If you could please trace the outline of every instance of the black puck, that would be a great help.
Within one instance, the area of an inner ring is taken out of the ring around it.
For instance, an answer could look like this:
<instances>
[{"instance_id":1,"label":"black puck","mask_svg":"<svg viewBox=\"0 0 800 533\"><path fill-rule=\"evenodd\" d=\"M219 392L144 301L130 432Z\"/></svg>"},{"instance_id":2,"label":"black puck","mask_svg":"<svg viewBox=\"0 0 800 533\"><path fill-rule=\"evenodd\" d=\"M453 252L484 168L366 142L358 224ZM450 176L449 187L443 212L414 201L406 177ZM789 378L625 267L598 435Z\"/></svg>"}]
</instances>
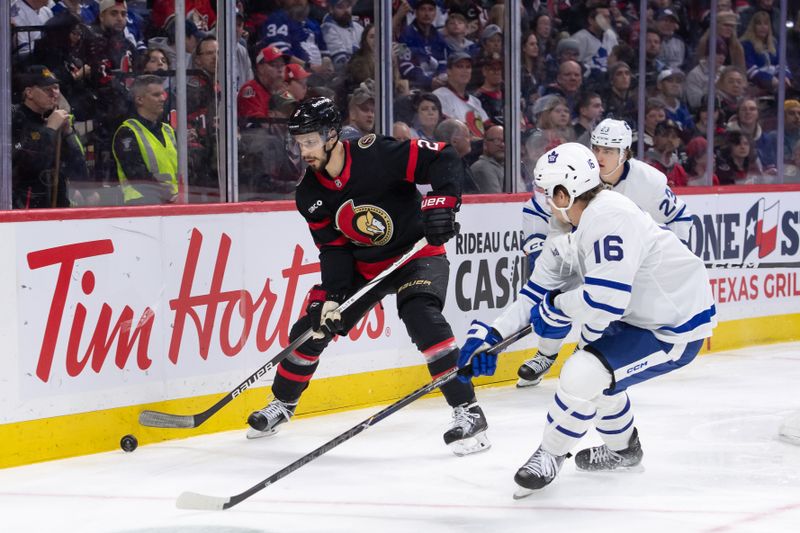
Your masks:
<instances>
[{"instance_id":1,"label":"black puck","mask_svg":"<svg viewBox=\"0 0 800 533\"><path fill-rule=\"evenodd\" d=\"M132 452L137 449L138 445L138 441L135 436L129 434L122 437L120 441L120 446L123 451L128 452Z\"/></svg>"}]
</instances>

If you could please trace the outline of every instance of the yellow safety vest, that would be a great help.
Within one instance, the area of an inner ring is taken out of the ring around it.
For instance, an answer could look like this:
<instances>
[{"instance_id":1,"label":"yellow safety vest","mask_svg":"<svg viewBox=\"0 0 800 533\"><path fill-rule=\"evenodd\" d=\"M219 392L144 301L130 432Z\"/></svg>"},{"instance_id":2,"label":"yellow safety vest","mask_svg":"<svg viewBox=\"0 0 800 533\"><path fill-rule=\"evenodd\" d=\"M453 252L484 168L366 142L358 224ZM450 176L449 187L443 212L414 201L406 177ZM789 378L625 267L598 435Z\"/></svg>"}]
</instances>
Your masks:
<instances>
[{"instance_id":1,"label":"yellow safety vest","mask_svg":"<svg viewBox=\"0 0 800 533\"><path fill-rule=\"evenodd\" d=\"M170 193L174 195L178 193L177 175L178 171L178 158L174 131L170 125L162 122L162 131L165 141L165 145L150 131L137 120L133 119L126 119L115 132L114 140L121 129L126 127L133 131L142 157L149 172L164 186L169 188ZM116 153L114 153L118 176L122 189L125 203L141 198L144 196L130 184Z\"/></svg>"}]
</instances>

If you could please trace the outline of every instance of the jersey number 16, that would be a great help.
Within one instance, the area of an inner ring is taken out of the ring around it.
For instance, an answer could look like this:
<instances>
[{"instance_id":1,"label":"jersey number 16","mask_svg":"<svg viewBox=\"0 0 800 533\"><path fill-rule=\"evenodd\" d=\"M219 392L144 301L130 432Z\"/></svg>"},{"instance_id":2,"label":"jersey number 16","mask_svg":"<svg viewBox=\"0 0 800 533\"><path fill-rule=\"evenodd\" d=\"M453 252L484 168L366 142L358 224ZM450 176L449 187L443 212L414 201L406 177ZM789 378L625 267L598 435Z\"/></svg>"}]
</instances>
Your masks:
<instances>
[{"instance_id":1,"label":"jersey number 16","mask_svg":"<svg viewBox=\"0 0 800 533\"><path fill-rule=\"evenodd\" d=\"M601 241L599 240L595 242L593 247L595 264L596 263L600 264L603 257L606 261L621 261L624 256L623 248L620 246L623 242L622 238L617 235L607 235L602 241L602 259L601 256Z\"/></svg>"}]
</instances>

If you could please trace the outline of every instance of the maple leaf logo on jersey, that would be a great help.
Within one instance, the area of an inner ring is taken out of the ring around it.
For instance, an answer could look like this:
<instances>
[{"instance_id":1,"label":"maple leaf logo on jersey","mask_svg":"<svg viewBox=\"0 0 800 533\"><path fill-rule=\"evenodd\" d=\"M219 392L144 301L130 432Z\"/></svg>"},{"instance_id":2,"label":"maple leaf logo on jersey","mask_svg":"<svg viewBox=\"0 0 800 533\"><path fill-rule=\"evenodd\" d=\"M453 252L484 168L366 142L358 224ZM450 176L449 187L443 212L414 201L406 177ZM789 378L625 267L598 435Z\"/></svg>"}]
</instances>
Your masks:
<instances>
[{"instance_id":1,"label":"maple leaf logo on jersey","mask_svg":"<svg viewBox=\"0 0 800 533\"><path fill-rule=\"evenodd\" d=\"M375 246L382 246L389 242L393 235L393 221L385 210L373 205L355 206L351 199L340 207L336 214L335 220L337 228L347 237L357 244Z\"/></svg>"}]
</instances>

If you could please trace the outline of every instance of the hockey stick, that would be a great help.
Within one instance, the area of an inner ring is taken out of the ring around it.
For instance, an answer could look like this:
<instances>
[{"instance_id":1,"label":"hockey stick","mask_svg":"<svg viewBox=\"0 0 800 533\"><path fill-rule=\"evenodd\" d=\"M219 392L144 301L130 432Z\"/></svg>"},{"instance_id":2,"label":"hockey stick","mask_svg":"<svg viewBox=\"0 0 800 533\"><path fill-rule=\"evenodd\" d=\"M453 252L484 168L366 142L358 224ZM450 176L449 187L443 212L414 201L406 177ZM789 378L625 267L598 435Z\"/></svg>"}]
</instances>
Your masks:
<instances>
[{"instance_id":1,"label":"hockey stick","mask_svg":"<svg viewBox=\"0 0 800 533\"><path fill-rule=\"evenodd\" d=\"M251 374L240 384L205 411L192 415L178 415L149 410L142 411L139 416L139 423L144 426L164 428L195 428L199 426L234 399L248 389L270 370L311 337L314 331L309 328L274 357ZM403 265L426 245L427 241L424 237L395 262L366 284L338 307L339 312L343 312L354 304L389 275Z\"/></svg>"},{"instance_id":2,"label":"hockey stick","mask_svg":"<svg viewBox=\"0 0 800 533\"><path fill-rule=\"evenodd\" d=\"M467 375L469 365L461 369L454 368L422 387L416 390L367 419L331 440L243 492L230 497L217 497L191 492L183 492L176 501L176 507L183 509L210 510L226 510L236 505L265 488L271 485L353 437L418 399L453 379L460 373ZM492 353L498 353L531 332L533 328L529 325L490 348Z\"/></svg>"}]
</instances>

